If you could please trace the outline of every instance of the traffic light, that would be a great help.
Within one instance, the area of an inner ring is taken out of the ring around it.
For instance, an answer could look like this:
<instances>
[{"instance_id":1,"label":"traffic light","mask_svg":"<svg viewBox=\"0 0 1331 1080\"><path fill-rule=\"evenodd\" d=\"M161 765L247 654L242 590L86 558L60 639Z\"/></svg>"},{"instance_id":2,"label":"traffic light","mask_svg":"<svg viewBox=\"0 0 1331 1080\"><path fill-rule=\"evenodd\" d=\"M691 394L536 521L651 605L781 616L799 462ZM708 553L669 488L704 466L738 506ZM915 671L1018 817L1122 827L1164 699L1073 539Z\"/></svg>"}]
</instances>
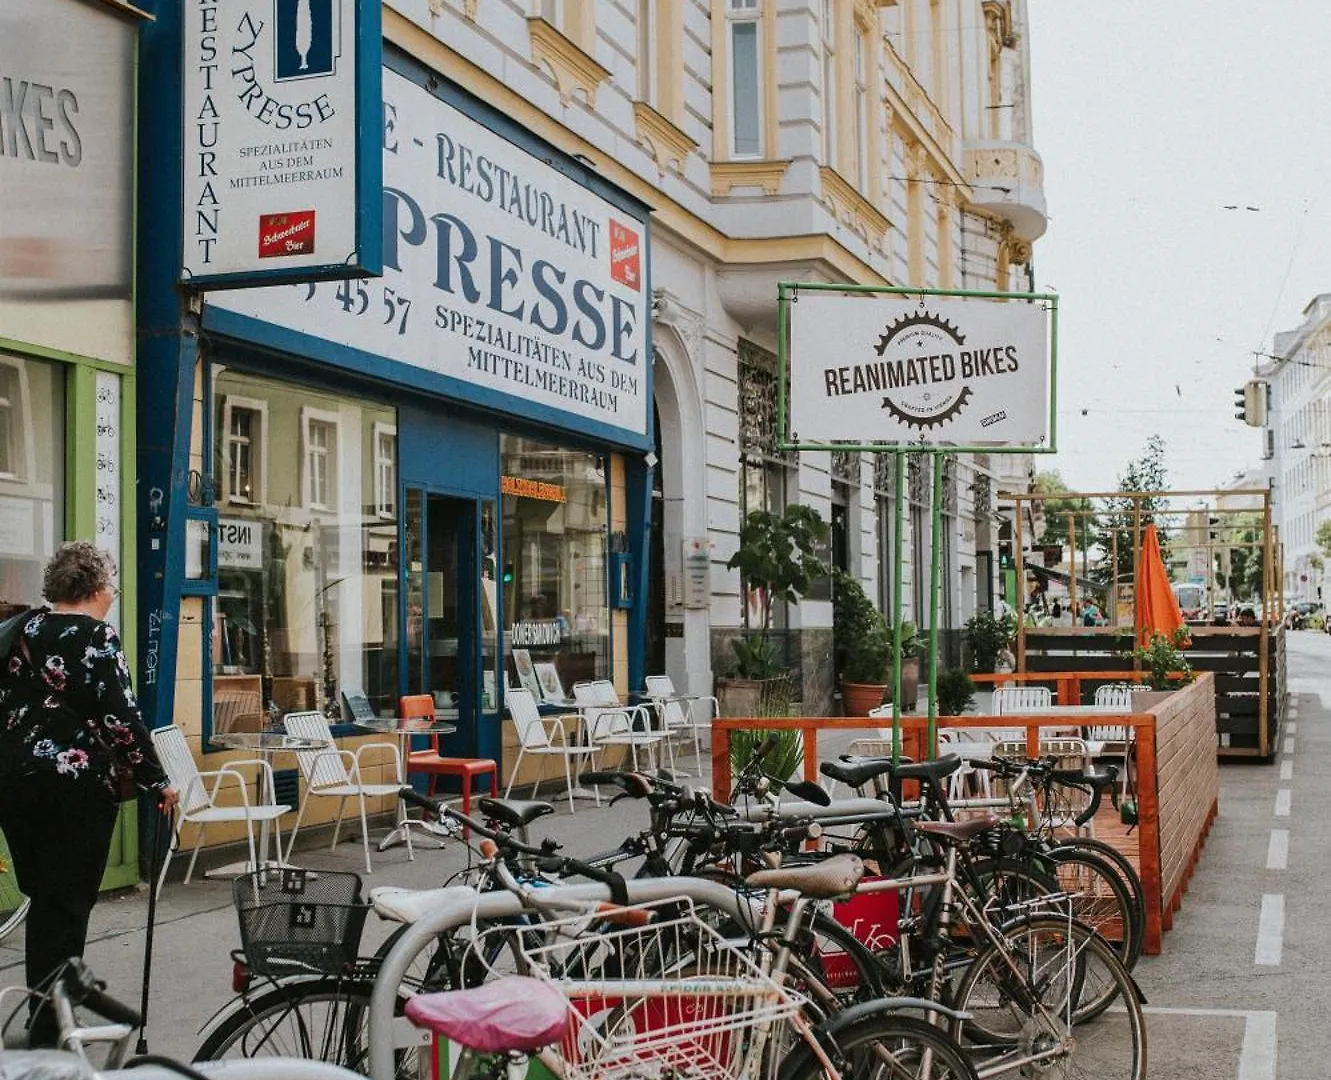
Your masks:
<instances>
[{"instance_id":1,"label":"traffic light","mask_svg":"<svg viewBox=\"0 0 1331 1080\"><path fill-rule=\"evenodd\" d=\"M1269 384L1260 380L1250 380L1243 387L1235 389L1235 418L1250 426L1261 427L1266 426L1269 403Z\"/></svg>"},{"instance_id":2,"label":"traffic light","mask_svg":"<svg viewBox=\"0 0 1331 1080\"><path fill-rule=\"evenodd\" d=\"M1009 539L1000 539L998 546L999 560L999 564L1001 568L1006 569L1013 566L1013 554L1012 541Z\"/></svg>"}]
</instances>

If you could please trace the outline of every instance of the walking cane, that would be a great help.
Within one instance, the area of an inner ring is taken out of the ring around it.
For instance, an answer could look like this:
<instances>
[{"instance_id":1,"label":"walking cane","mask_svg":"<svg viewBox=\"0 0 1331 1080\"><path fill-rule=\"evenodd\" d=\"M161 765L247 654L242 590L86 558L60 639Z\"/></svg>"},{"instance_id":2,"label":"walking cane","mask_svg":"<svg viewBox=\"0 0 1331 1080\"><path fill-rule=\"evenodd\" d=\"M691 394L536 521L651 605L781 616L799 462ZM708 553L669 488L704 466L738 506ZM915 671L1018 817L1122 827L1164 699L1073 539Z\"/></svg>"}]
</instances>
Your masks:
<instances>
[{"instance_id":1,"label":"walking cane","mask_svg":"<svg viewBox=\"0 0 1331 1080\"><path fill-rule=\"evenodd\" d=\"M153 806L152 847L150 857L150 886L143 966L140 1012L142 1021L135 1051L136 1056L148 1055L146 1032L148 1018L156 908L160 869L160 833L163 814L160 804Z\"/></svg>"}]
</instances>

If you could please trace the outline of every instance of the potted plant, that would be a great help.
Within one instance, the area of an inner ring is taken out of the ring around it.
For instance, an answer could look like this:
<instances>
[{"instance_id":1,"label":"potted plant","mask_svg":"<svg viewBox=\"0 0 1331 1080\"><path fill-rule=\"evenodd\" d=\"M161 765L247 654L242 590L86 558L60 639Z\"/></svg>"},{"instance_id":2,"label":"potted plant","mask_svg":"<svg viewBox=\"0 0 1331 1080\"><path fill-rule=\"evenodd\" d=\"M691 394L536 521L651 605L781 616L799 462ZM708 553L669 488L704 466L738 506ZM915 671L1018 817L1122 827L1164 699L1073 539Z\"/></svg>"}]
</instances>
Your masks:
<instances>
[{"instance_id":1,"label":"potted plant","mask_svg":"<svg viewBox=\"0 0 1331 1080\"><path fill-rule=\"evenodd\" d=\"M1131 649L1127 654L1135 663L1140 665L1143 677L1153 692L1170 691L1184 683L1192 681L1195 675L1183 650L1191 641L1186 627L1180 627L1170 636L1156 632L1152 633L1148 643ZM1182 677L1173 678L1176 673Z\"/></svg>"},{"instance_id":2,"label":"potted plant","mask_svg":"<svg viewBox=\"0 0 1331 1080\"><path fill-rule=\"evenodd\" d=\"M733 643L735 658L731 674L717 681L717 696L722 716L787 716L794 696L794 683L779 649L770 638L773 604L779 600L797 604L815 579L828 573L817 552L828 530L817 510L795 502L779 513L762 509L749 512L741 528L738 548L726 566L741 571L744 588L759 595L763 614L757 633L750 632ZM779 761L792 755L798 760L799 732L781 732L781 743L770 757ZM747 758L744 739L731 739L731 760L741 767Z\"/></svg>"},{"instance_id":3,"label":"potted plant","mask_svg":"<svg viewBox=\"0 0 1331 1080\"><path fill-rule=\"evenodd\" d=\"M937 686L938 711L940 716L958 716L963 714L974 704L975 688L967 673L962 668L949 668L938 675Z\"/></svg>"},{"instance_id":4,"label":"potted plant","mask_svg":"<svg viewBox=\"0 0 1331 1080\"><path fill-rule=\"evenodd\" d=\"M902 701L901 708L906 711L913 711L917 704L920 669L919 653L921 642L915 623L905 620L901 627L901 641L900 645ZM888 632L890 643L892 631L889 627Z\"/></svg>"},{"instance_id":5,"label":"potted plant","mask_svg":"<svg viewBox=\"0 0 1331 1080\"><path fill-rule=\"evenodd\" d=\"M833 572L833 614L835 667L841 683L843 709L847 716L867 716L870 710L882 704L888 690L888 665L892 647L890 632L882 615L869 599L859 581L850 574L838 570Z\"/></svg>"},{"instance_id":6,"label":"potted plant","mask_svg":"<svg viewBox=\"0 0 1331 1080\"><path fill-rule=\"evenodd\" d=\"M969 651L971 670L978 673L992 673L996 670L999 658L1008 647L1016 630L1015 617L1010 613L999 616L990 611L979 610L967 620L963 632L965 642Z\"/></svg>"}]
</instances>

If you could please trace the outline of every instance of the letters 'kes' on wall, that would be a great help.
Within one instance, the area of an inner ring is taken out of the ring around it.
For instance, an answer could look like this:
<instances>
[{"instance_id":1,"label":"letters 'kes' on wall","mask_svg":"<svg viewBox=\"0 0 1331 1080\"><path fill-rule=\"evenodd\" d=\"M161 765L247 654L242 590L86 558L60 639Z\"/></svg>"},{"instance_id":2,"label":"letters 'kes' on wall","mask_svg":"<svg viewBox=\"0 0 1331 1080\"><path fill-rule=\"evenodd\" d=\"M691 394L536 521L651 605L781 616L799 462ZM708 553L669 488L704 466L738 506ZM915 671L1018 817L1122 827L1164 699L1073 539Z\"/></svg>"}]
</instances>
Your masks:
<instances>
[{"instance_id":1,"label":"letters 'kes' on wall","mask_svg":"<svg viewBox=\"0 0 1331 1080\"><path fill-rule=\"evenodd\" d=\"M102 5L75 0L0 0L0 337L78 354L126 362L132 358L132 254L134 21Z\"/></svg>"},{"instance_id":2,"label":"letters 'kes' on wall","mask_svg":"<svg viewBox=\"0 0 1331 1080\"><path fill-rule=\"evenodd\" d=\"M529 417L533 404L551 410L553 423L584 433L590 420L609 438L642 443L648 428L646 225L394 71L384 69L384 276L376 281L290 286L211 295L209 307L247 316L444 377L433 389Z\"/></svg>"}]
</instances>

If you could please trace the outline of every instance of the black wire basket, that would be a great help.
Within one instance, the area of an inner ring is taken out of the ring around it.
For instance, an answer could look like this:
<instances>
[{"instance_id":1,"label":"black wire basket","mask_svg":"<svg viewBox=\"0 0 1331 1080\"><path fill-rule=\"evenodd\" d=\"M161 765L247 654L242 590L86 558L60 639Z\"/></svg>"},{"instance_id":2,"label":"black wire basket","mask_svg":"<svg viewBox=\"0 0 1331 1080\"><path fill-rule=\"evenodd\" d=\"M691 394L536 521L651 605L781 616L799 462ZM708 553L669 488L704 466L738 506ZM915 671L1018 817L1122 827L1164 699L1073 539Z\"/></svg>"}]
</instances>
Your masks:
<instances>
[{"instance_id":1,"label":"black wire basket","mask_svg":"<svg viewBox=\"0 0 1331 1080\"><path fill-rule=\"evenodd\" d=\"M294 867L256 872L234 880L233 897L238 916L243 950L250 970L263 977L278 978L306 974L340 975L356 962L369 905L361 900L361 880L357 874L325 871L309 872Z\"/></svg>"}]
</instances>

